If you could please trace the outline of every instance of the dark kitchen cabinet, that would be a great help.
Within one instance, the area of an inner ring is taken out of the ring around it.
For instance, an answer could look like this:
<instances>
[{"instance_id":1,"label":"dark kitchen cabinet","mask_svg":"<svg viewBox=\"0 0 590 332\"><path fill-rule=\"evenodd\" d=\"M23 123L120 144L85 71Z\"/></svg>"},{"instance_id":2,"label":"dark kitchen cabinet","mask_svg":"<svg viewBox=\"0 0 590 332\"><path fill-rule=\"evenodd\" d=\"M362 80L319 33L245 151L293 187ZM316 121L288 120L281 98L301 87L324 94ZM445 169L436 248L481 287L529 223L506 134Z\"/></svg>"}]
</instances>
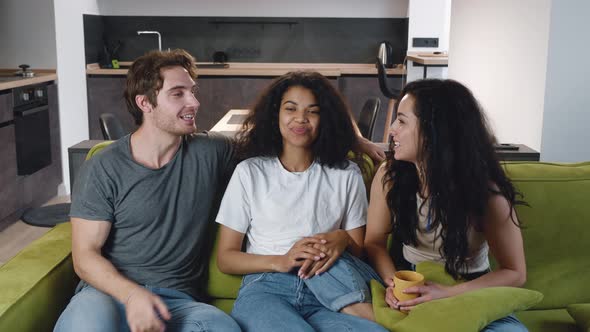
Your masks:
<instances>
[{"instance_id":1,"label":"dark kitchen cabinet","mask_svg":"<svg viewBox=\"0 0 590 332\"><path fill-rule=\"evenodd\" d=\"M201 105L197 117L197 124L198 130L210 130L230 108L248 108L254 101L259 92L273 80L269 77L227 77L199 76L197 80L199 88L196 96ZM134 131L137 127L127 109L123 95L125 87L125 77L117 76L94 76L90 75L87 79L88 95L88 105L89 133L90 139L97 140L103 139L99 124L99 116L103 113L112 113L121 120L124 129L129 132Z\"/></svg>"},{"instance_id":2,"label":"dark kitchen cabinet","mask_svg":"<svg viewBox=\"0 0 590 332\"><path fill-rule=\"evenodd\" d=\"M13 120L13 105L12 90L5 90L0 92L0 127L4 123L8 121Z\"/></svg>"},{"instance_id":3,"label":"dark kitchen cabinet","mask_svg":"<svg viewBox=\"0 0 590 332\"><path fill-rule=\"evenodd\" d=\"M103 138L99 123L99 116L103 113L113 113L121 122L124 129L128 132L134 131L137 127L134 123L133 119L127 110L123 94L124 94L126 76L93 76L91 75L87 77L87 84L89 133L90 139L94 139L98 140Z\"/></svg>"},{"instance_id":4,"label":"dark kitchen cabinet","mask_svg":"<svg viewBox=\"0 0 590 332\"><path fill-rule=\"evenodd\" d=\"M200 103L200 107L197 117L197 124L198 130L209 130L220 120L227 111L231 109L248 108L252 106L260 92L271 83L274 77L262 76L198 76L197 81L199 88L196 96ZM99 124L99 116L103 113L112 113L121 120L124 129L129 132L134 131L137 127L127 110L123 95L126 77L122 76L89 75L87 79L88 97L89 140L99 140L103 139ZM388 99L380 92L377 75L349 75L335 78L329 78L345 97L351 108L353 114L357 120L363 104L368 97L374 96L381 98L381 111L378 116L373 137L373 141L381 141L383 135ZM394 88L402 88L402 76L393 76L389 78L389 85Z\"/></svg>"},{"instance_id":5,"label":"dark kitchen cabinet","mask_svg":"<svg viewBox=\"0 0 590 332\"><path fill-rule=\"evenodd\" d=\"M257 95L274 79L271 77L237 77L201 76L197 79L199 87L196 96L201 105L197 117L197 126L199 130L209 130L231 109L245 109L251 107L256 100Z\"/></svg>"},{"instance_id":6,"label":"dark kitchen cabinet","mask_svg":"<svg viewBox=\"0 0 590 332\"><path fill-rule=\"evenodd\" d=\"M2 161L0 169L0 220L8 216L16 210L18 203L17 186L16 182L17 174L16 147L14 123L12 123L13 117L13 109L12 90L0 91L0 157Z\"/></svg>"},{"instance_id":7,"label":"dark kitchen cabinet","mask_svg":"<svg viewBox=\"0 0 590 332\"><path fill-rule=\"evenodd\" d=\"M0 127L0 155L2 159L2 167L0 167L0 221L18 209L19 199L17 181L17 172L16 147L14 125L10 124L2 127Z\"/></svg>"}]
</instances>

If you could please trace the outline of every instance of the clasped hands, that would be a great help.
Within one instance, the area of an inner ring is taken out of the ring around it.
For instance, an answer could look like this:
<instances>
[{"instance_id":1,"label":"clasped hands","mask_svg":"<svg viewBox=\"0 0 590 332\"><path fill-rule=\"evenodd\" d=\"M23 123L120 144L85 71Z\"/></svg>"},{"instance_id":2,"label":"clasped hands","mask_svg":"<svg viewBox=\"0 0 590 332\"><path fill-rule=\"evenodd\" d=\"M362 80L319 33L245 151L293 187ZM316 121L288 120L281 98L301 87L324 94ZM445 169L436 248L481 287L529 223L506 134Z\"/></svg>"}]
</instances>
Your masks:
<instances>
[{"instance_id":1,"label":"clasped hands","mask_svg":"<svg viewBox=\"0 0 590 332\"><path fill-rule=\"evenodd\" d=\"M299 267L298 276L301 278L306 279L322 273L328 270L346 249L351 238L345 230L337 230L331 232L318 234L308 237L303 238L295 243L288 252L281 257L282 262L279 266L278 272L288 272L295 268Z\"/></svg>"}]
</instances>

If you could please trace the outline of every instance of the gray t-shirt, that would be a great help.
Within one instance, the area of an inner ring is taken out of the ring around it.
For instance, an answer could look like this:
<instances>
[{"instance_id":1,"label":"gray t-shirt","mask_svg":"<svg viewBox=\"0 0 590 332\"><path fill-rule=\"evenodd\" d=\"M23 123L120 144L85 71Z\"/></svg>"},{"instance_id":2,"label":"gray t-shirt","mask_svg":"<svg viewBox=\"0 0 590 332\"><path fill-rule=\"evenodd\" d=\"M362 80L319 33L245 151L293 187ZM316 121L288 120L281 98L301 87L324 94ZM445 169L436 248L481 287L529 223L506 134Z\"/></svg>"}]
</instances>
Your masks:
<instances>
[{"instance_id":1,"label":"gray t-shirt","mask_svg":"<svg viewBox=\"0 0 590 332\"><path fill-rule=\"evenodd\" d=\"M174 289L185 292L200 300L205 299L205 274L208 261L208 247L214 237L211 229L220 197L232 169L232 145L229 139L217 134L204 133L185 137L179 149L171 161L160 169L150 169L136 162L131 156L130 134L109 145L83 165L73 191L70 216L90 220L112 222L109 235L101 252L122 274L140 284Z\"/></svg>"}]
</instances>

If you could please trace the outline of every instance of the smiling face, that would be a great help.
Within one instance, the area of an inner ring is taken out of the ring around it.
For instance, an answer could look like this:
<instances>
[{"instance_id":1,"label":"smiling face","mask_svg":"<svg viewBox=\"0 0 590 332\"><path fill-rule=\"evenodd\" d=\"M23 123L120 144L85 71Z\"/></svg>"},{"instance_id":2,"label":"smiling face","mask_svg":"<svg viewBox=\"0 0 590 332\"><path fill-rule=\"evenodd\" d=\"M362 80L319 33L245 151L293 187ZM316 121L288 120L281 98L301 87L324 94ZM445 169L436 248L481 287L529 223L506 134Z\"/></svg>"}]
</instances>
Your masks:
<instances>
[{"instance_id":1,"label":"smiling face","mask_svg":"<svg viewBox=\"0 0 590 332\"><path fill-rule=\"evenodd\" d=\"M419 140L419 121L415 114L415 101L414 97L407 93L401 100L397 112L397 117L390 127L389 132L393 139L394 145L394 159L399 160L417 163Z\"/></svg>"},{"instance_id":2,"label":"smiling face","mask_svg":"<svg viewBox=\"0 0 590 332\"><path fill-rule=\"evenodd\" d=\"M195 121L197 112L200 105L194 94L196 86L194 81L184 67L176 66L161 69L161 75L163 78L163 83L162 87L157 94L157 106L151 108L151 112L145 114L145 118L149 120L155 127L164 132L178 136L194 133L196 129Z\"/></svg>"},{"instance_id":3,"label":"smiling face","mask_svg":"<svg viewBox=\"0 0 590 332\"><path fill-rule=\"evenodd\" d=\"M286 91L282 96L279 113L279 127L283 142L283 149L293 148L291 147L302 148L311 150L311 146L318 136L319 132L320 116L320 109L316 99L312 92L308 89L300 86L293 86Z\"/></svg>"}]
</instances>

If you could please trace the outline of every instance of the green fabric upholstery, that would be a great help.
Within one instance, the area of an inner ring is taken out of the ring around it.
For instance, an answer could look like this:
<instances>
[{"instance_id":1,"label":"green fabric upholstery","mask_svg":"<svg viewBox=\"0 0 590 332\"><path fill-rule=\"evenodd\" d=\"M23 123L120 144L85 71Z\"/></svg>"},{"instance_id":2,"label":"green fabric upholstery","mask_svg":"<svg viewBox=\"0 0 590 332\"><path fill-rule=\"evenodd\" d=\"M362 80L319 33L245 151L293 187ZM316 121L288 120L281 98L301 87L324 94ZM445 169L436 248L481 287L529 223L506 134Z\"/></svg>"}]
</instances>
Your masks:
<instances>
[{"instance_id":1,"label":"green fabric upholstery","mask_svg":"<svg viewBox=\"0 0 590 332\"><path fill-rule=\"evenodd\" d=\"M379 282L372 280L371 287L373 302L373 307L377 322L394 332L417 331L478 331L493 321L501 318L516 311L524 310L541 301L543 295L538 292L525 289L510 287L496 287L481 289L456 296L425 303L417 306L407 315L396 310L389 308L384 299L385 289ZM416 270L424 275L426 280L448 285L457 284L454 279L444 272L444 265L428 262L417 264Z\"/></svg>"},{"instance_id":2,"label":"green fabric upholstery","mask_svg":"<svg viewBox=\"0 0 590 332\"><path fill-rule=\"evenodd\" d=\"M574 321L565 309L553 309L551 310L531 310L516 312L516 317L528 328L530 332L580 332Z\"/></svg>"},{"instance_id":3,"label":"green fabric upholstery","mask_svg":"<svg viewBox=\"0 0 590 332\"><path fill-rule=\"evenodd\" d=\"M511 163L505 165L506 172L516 186L524 195L524 199L530 204L530 208L522 206L517 208L518 213L525 226L522 231L527 265L527 281L525 288L536 290L544 294L544 299L534 309L551 309L564 308L571 303L590 303L590 290L587 286L587 281L590 274L590 242L588 229L590 225L590 162L566 165L546 163Z\"/></svg>"},{"instance_id":4,"label":"green fabric upholstery","mask_svg":"<svg viewBox=\"0 0 590 332\"><path fill-rule=\"evenodd\" d=\"M104 148L114 142L115 141L106 141L99 143L92 147L87 154L86 159L87 160L89 159Z\"/></svg>"},{"instance_id":5,"label":"green fabric upholstery","mask_svg":"<svg viewBox=\"0 0 590 332\"><path fill-rule=\"evenodd\" d=\"M78 280L74 273L70 254L71 242L71 226L69 222L60 224L29 245L10 260L0 267L0 331L52 331L54 323L71 297Z\"/></svg>"},{"instance_id":6,"label":"green fabric upholstery","mask_svg":"<svg viewBox=\"0 0 590 332\"><path fill-rule=\"evenodd\" d=\"M585 332L590 332L590 303L586 303L582 304L576 304L568 305L567 308L568 313L571 315L579 327Z\"/></svg>"}]
</instances>

